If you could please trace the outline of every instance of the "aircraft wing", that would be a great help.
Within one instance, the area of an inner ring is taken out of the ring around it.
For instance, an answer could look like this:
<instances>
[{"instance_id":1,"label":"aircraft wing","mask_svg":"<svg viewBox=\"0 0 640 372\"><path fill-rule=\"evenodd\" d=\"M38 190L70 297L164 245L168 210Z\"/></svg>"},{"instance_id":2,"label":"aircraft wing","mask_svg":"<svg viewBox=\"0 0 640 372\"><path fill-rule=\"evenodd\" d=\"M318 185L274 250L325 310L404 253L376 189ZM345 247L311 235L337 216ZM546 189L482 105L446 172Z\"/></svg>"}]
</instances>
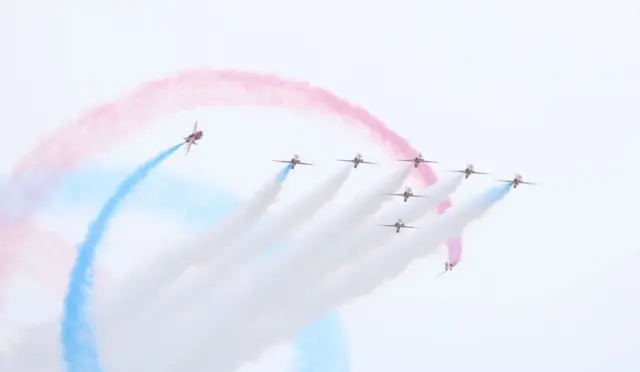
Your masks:
<instances>
[{"instance_id":1,"label":"aircraft wing","mask_svg":"<svg viewBox=\"0 0 640 372\"><path fill-rule=\"evenodd\" d=\"M414 159L397 159L397 161L410 162L412 162L416 160Z\"/></svg>"},{"instance_id":2,"label":"aircraft wing","mask_svg":"<svg viewBox=\"0 0 640 372\"><path fill-rule=\"evenodd\" d=\"M395 196L404 196L404 194L398 193L389 193L386 195Z\"/></svg>"},{"instance_id":3,"label":"aircraft wing","mask_svg":"<svg viewBox=\"0 0 640 372\"><path fill-rule=\"evenodd\" d=\"M513 180L506 180L503 179L499 180L496 181L500 182L508 183L512 183L515 181Z\"/></svg>"},{"instance_id":4,"label":"aircraft wing","mask_svg":"<svg viewBox=\"0 0 640 372\"><path fill-rule=\"evenodd\" d=\"M404 226L402 227L404 228L415 228L417 227L406 225Z\"/></svg>"},{"instance_id":5,"label":"aircraft wing","mask_svg":"<svg viewBox=\"0 0 640 372\"><path fill-rule=\"evenodd\" d=\"M450 172L459 173L466 173L466 171L464 170L450 170Z\"/></svg>"},{"instance_id":6,"label":"aircraft wing","mask_svg":"<svg viewBox=\"0 0 640 372\"><path fill-rule=\"evenodd\" d=\"M394 224L381 224L377 226L388 227L396 227L396 225Z\"/></svg>"},{"instance_id":7,"label":"aircraft wing","mask_svg":"<svg viewBox=\"0 0 640 372\"><path fill-rule=\"evenodd\" d=\"M524 181L519 182L522 184L535 185L537 185L537 183L530 182Z\"/></svg>"},{"instance_id":8,"label":"aircraft wing","mask_svg":"<svg viewBox=\"0 0 640 372\"><path fill-rule=\"evenodd\" d=\"M192 142L189 142L187 145L186 151L185 152L185 156L188 155L190 148L192 144Z\"/></svg>"},{"instance_id":9,"label":"aircraft wing","mask_svg":"<svg viewBox=\"0 0 640 372\"><path fill-rule=\"evenodd\" d=\"M291 163L291 161L289 160L272 160L273 162L286 163Z\"/></svg>"},{"instance_id":10,"label":"aircraft wing","mask_svg":"<svg viewBox=\"0 0 640 372\"><path fill-rule=\"evenodd\" d=\"M410 197L427 198L429 197L425 195L417 195L415 194Z\"/></svg>"},{"instance_id":11,"label":"aircraft wing","mask_svg":"<svg viewBox=\"0 0 640 372\"><path fill-rule=\"evenodd\" d=\"M352 159L337 159L337 161L346 162L352 162L353 164L354 160Z\"/></svg>"},{"instance_id":12,"label":"aircraft wing","mask_svg":"<svg viewBox=\"0 0 640 372\"><path fill-rule=\"evenodd\" d=\"M314 165L311 163L303 162L299 162L298 164L303 165Z\"/></svg>"},{"instance_id":13,"label":"aircraft wing","mask_svg":"<svg viewBox=\"0 0 640 372\"><path fill-rule=\"evenodd\" d=\"M363 161L360 163L367 164L371 164L373 165L378 163L367 161Z\"/></svg>"},{"instance_id":14,"label":"aircraft wing","mask_svg":"<svg viewBox=\"0 0 640 372\"><path fill-rule=\"evenodd\" d=\"M475 171L474 171L471 173L485 175L489 175L490 173L481 172Z\"/></svg>"}]
</instances>

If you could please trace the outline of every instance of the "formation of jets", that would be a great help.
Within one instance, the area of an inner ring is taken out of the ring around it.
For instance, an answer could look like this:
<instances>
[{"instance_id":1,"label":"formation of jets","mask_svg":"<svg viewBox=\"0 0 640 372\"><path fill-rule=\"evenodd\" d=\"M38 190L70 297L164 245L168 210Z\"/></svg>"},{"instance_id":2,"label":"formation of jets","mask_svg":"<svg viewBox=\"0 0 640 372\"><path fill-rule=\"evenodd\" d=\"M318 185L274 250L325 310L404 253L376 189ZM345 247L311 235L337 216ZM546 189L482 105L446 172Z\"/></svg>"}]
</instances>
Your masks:
<instances>
[{"instance_id":1,"label":"formation of jets","mask_svg":"<svg viewBox=\"0 0 640 372\"><path fill-rule=\"evenodd\" d=\"M191 134L184 138L184 142L187 146L185 155L188 154L192 145L197 145L197 141L203 138L203 131L198 129L198 123L196 120ZM417 153L415 157L409 158L397 159L397 161L406 162L411 162L414 168L418 168L421 163L428 163L437 164L437 161L425 159L421 153ZM513 179L504 179L496 180L499 182L508 183L515 189L521 184L532 185L536 185L536 183L524 181L522 176L517 172ZM375 165L376 163L364 160L362 154L358 153L351 159L337 159L337 161L353 163L353 169L357 168L361 164ZM289 164L291 170L295 169L297 165L313 165L313 163L305 162L301 160L299 154L294 154L290 160L272 160L276 162ZM472 175L476 174L481 175L489 175L490 173L476 171L473 164L467 164L466 169L456 170L449 170L451 172L464 174L464 178L467 179ZM410 198L425 198L429 196L415 194L411 188L407 186L403 193L392 193L386 194L392 196L401 196L406 203ZM400 218L393 224L383 224L377 226L390 227L395 229L396 233L400 233L401 229L406 228L416 228L407 224ZM445 272L453 270L453 265L447 261L445 264Z\"/></svg>"},{"instance_id":2,"label":"formation of jets","mask_svg":"<svg viewBox=\"0 0 640 372\"><path fill-rule=\"evenodd\" d=\"M185 155L188 154L192 145L198 145L197 141L201 139L204 135L203 131L198 129L198 123L196 120L191 134L184 138L184 143L187 145ZM413 163L413 168L418 168L421 163L429 163L436 164L439 162L432 160L428 160L423 157L422 153L417 153L415 157L409 158L397 159L397 161ZM337 159L337 161L353 163L353 167L357 169L360 164L366 164L375 165L377 163L364 160L362 154L358 153L351 159ZM517 188L519 184L536 185L536 183L524 181L522 176L517 172L513 179L500 179L498 182L510 183L513 188ZM298 154L294 154L290 160L272 160L276 162L289 164L292 170L298 165L313 165L313 163L303 162ZM490 173L476 171L473 165L468 163L466 168L461 170L451 170L451 172L464 174L467 180L472 174L489 175ZM414 194L410 187L407 187L403 193L391 193L387 195L402 196L405 203L409 198L414 197L422 198L427 196Z\"/></svg>"},{"instance_id":3,"label":"formation of jets","mask_svg":"<svg viewBox=\"0 0 640 372\"><path fill-rule=\"evenodd\" d=\"M201 139L204 135L203 131L198 129L198 123L196 120L191 134L184 138L184 143L187 145L185 155L188 154L192 145L198 145L197 141ZM409 158L397 159L397 161L413 163L413 168L418 168L421 163L429 163L436 164L439 162L432 160L428 160L423 157L422 153L417 153L415 157ZM517 188L521 184L532 185L536 185L536 183L525 181L521 175L517 173L513 179L500 179L498 182L510 183L513 188ZM353 167L357 169L360 164L366 164L375 165L376 163L364 160L362 154L358 153L351 159L337 159L337 161L353 163ZM292 170L298 165L313 165L313 163L305 162L301 160L299 154L294 154L290 160L272 160L276 162L289 164ZM467 180L472 174L489 175L490 173L476 171L473 165L468 163L466 168L461 170L451 170L451 172L464 174ZM414 194L410 187L407 187L403 193L391 193L387 195L401 196L406 203L410 197L414 197L421 198L426 196Z\"/></svg>"}]
</instances>

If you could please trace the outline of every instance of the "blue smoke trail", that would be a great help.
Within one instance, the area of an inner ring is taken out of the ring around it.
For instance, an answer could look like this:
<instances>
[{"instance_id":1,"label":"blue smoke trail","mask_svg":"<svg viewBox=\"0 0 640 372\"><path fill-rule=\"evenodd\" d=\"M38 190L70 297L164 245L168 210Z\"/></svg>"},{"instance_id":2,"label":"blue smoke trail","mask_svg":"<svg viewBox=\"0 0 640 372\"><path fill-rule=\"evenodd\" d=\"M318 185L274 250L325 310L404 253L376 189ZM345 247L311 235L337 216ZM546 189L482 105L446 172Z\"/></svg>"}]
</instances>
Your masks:
<instances>
[{"instance_id":1,"label":"blue smoke trail","mask_svg":"<svg viewBox=\"0 0 640 372\"><path fill-rule=\"evenodd\" d=\"M96 219L90 225L84 240L79 246L76 261L72 271L67 293L64 303L64 310L61 335L63 350L63 356L69 372L102 372L99 362L95 342L95 338L86 315L86 302L90 296L93 285L93 264L96 249L101 241L108 224L120 204L133 189L155 168L183 145L179 144L164 151L141 166L121 183L111 198L105 203Z\"/></svg>"},{"instance_id":2,"label":"blue smoke trail","mask_svg":"<svg viewBox=\"0 0 640 372\"><path fill-rule=\"evenodd\" d=\"M501 200L509 193L512 188L512 184L508 183L505 183L494 187L488 190L480 196L479 201L481 204L482 210L482 214Z\"/></svg>"},{"instance_id":3,"label":"blue smoke trail","mask_svg":"<svg viewBox=\"0 0 640 372\"><path fill-rule=\"evenodd\" d=\"M487 191L485 195L484 200L488 205L492 205L496 203L506 196L510 191L512 189L512 185L509 183L504 183L493 188Z\"/></svg>"},{"instance_id":4,"label":"blue smoke trail","mask_svg":"<svg viewBox=\"0 0 640 372\"><path fill-rule=\"evenodd\" d=\"M292 169L292 167L289 163L278 175L278 180L280 183L284 182Z\"/></svg>"}]
</instances>

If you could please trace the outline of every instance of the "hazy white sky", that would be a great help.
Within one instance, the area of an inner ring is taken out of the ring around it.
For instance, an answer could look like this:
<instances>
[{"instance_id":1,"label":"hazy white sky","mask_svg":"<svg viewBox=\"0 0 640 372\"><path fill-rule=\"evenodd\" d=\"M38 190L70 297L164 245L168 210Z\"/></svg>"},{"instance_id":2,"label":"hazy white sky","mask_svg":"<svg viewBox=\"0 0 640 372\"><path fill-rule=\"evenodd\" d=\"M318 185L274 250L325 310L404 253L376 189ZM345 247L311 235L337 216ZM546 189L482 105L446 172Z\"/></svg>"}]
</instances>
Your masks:
<instances>
[{"instance_id":1,"label":"hazy white sky","mask_svg":"<svg viewBox=\"0 0 640 372\"><path fill-rule=\"evenodd\" d=\"M405 1L381 2L342 0L319 2L242 0L231 2L188 0L163 4L156 1L53 1L46 3L8 0L0 14L0 92L8 104L0 105L6 155L0 164L5 172L40 136L88 107L126 92L141 82L198 66L278 73L287 77L311 81L371 110L429 156L444 162L445 168L462 167L467 160L480 168L508 178L517 170L541 185L517 190L465 235L465 256L455 272L434 283L432 278L443 262L433 259L415 264L402 278L344 309L355 371L421 370L462 371L473 369L552 371L631 371L640 368L638 309L638 241L631 226L639 203L635 192L639 136L637 108L640 84L637 16L640 6L629 0L458 1L438 2ZM252 158L286 156L295 151L329 159L342 155L313 139L331 140L339 129L335 119L302 118L280 113L204 111L197 117L223 121L206 133L218 151L197 149L219 157L221 152L246 153ZM188 113L171 119L135 141L140 160L183 133L195 115ZM268 165L251 176L232 169L214 178L245 193L273 169ZM382 156L382 151L351 134L337 147ZM181 158L170 167L178 173L197 169L202 173L225 162L208 159L188 166ZM243 138L247 127L257 131L273 130L273 144L244 137L243 144L226 139ZM474 180L459 193L464 195L490 185L490 180ZM132 163L125 148L113 155L112 161ZM373 170L354 189L374 178ZM319 179L311 175L298 186Z\"/></svg>"}]
</instances>

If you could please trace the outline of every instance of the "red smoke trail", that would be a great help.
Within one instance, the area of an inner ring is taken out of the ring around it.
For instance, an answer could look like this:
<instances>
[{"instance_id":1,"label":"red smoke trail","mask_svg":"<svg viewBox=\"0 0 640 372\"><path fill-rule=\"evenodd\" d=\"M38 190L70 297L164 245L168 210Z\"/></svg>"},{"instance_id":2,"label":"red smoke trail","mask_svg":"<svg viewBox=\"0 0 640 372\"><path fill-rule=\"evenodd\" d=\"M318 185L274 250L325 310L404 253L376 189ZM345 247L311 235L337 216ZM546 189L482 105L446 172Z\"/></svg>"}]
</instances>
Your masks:
<instances>
[{"instance_id":1,"label":"red smoke trail","mask_svg":"<svg viewBox=\"0 0 640 372\"><path fill-rule=\"evenodd\" d=\"M0 281L6 277L15 248L28 233L28 221L46 199L60 177L84 161L104 153L117 143L131 136L165 116L185 110L208 106L236 106L240 107L257 106L310 111L340 116L347 124L365 126L377 140L391 149L395 156L412 157L417 153L408 142L367 111L325 90L300 81L287 80L276 76L230 70L200 69L186 72L144 84L137 90L122 98L102 105L87 112L40 142L33 151L26 155L13 170L11 181L4 194L14 201L19 201L20 209L0 209ZM428 186L436 181L436 174L426 163L417 169L421 179ZM460 253L460 241L451 244L450 251ZM448 201L440 205L440 213L451 205Z\"/></svg>"}]
</instances>

